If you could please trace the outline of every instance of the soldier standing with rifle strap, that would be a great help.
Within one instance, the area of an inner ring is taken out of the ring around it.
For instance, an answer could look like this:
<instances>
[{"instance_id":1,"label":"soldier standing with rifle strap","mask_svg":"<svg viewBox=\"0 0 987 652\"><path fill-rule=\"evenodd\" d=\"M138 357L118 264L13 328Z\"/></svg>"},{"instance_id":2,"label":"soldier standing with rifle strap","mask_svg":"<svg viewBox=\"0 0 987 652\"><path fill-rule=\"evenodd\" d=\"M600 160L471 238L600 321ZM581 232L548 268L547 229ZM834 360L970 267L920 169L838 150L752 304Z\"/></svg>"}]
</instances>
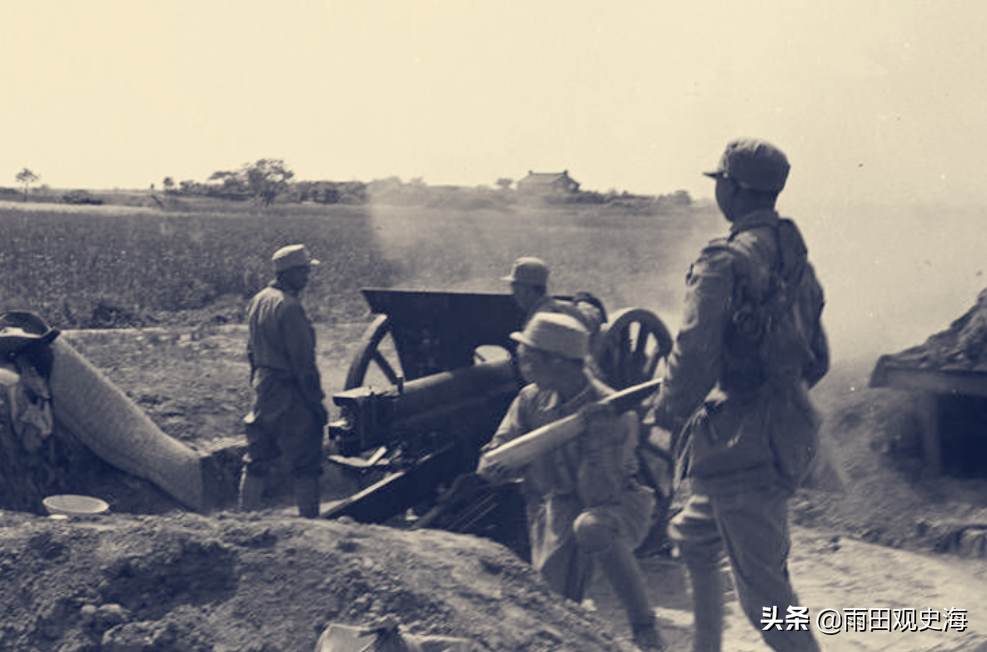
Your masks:
<instances>
[{"instance_id":1,"label":"soldier standing with rifle strap","mask_svg":"<svg viewBox=\"0 0 987 652\"><path fill-rule=\"evenodd\" d=\"M525 497L532 563L554 592L581 603L594 561L600 563L625 609L638 647L649 650L664 649L646 593L644 580L633 552L649 531L654 503L653 491L636 483L637 415L631 411L618 416L612 406L597 402L613 391L587 375L583 366L590 335L575 318L560 313L536 313L521 333L510 336L519 343L518 354L521 371L529 384L521 390L481 457L478 474L494 483L508 481L514 474L511 467L486 454L534 430L574 414L580 414L586 426L578 437L529 461L523 468L522 492Z\"/></svg>"},{"instance_id":2,"label":"soldier standing with rifle strap","mask_svg":"<svg viewBox=\"0 0 987 652\"><path fill-rule=\"evenodd\" d=\"M762 627L762 619L774 611L783 620L801 606L789 580L787 561L789 551L788 498L809 473L818 449L818 419L807 392L829 369L829 351L821 321L824 294L807 259L807 250L796 225L776 213L775 202L787 179L790 166L784 154L769 143L744 138L729 143L716 171L705 173L716 180L715 197L725 219L731 223L730 237L712 241L689 270L684 316L654 410L656 424L677 433L688 418L679 438L679 476L690 479L693 491L684 509L672 521L668 530L687 566L693 588L695 620L694 652L717 652L721 649L723 597L718 564L725 549L729 558L740 602L747 616L773 650L814 652L820 649L808 627Z\"/></svg>"}]
</instances>

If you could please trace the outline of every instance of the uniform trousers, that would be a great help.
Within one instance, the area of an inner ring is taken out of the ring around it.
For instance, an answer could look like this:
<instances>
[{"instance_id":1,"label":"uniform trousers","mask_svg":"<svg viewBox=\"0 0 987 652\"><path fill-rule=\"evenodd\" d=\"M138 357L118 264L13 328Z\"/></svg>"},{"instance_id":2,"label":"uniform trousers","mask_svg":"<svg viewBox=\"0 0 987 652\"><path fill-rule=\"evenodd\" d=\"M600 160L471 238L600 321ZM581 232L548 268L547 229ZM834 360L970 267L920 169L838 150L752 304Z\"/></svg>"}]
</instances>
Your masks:
<instances>
[{"instance_id":1,"label":"uniform trousers","mask_svg":"<svg viewBox=\"0 0 987 652\"><path fill-rule=\"evenodd\" d=\"M712 641L706 649L718 650L722 626L722 590L719 586L719 567L724 551L729 559L739 601L748 619L761 633L764 640L773 650L788 652L817 652L819 648L810 629L811 621L802 628L763 630L764 608L777 607L777 617L785 622L789 606L801 606L790 581L787 563L790 547L790 535L788 523L788 499L790 492L767 481L761 484L726 493L708 496L695 494L690 497L684 509L669 524L669 538L677 545L690 572L697 606L697 638ZM701 627L715 627L717 631L698 631ZM700 594L717 591L717 596Z\"/></svg>"}]
</instances>

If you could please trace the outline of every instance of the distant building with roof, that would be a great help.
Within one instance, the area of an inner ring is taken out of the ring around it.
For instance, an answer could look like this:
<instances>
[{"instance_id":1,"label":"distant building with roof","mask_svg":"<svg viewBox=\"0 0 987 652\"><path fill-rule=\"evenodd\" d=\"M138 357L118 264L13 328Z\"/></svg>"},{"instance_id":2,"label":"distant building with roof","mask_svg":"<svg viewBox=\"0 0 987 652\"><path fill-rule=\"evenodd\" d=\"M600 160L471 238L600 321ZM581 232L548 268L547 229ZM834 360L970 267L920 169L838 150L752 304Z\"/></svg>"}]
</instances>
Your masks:
<instances>
[{"instance_id":1,"label":"distant building with roof","mask_svg":"<svg viewBox=\"0 0 987 652\"><path fill-rule=\"evenodd\" d=\"M569 176L567 171L548 173L537 173L529 170L528 175L516 182L518 192L541 195L562 195L573 194L579 191L580 184Z\"/></svg>"}]
</instances>

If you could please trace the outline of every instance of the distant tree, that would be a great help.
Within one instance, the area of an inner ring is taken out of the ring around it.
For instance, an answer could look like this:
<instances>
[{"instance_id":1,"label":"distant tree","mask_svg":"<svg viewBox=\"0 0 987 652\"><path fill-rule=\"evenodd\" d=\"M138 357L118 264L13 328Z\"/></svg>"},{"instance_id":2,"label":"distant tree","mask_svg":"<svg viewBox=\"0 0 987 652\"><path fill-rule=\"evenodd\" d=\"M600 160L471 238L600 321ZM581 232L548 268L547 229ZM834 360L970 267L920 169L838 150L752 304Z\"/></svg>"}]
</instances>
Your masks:
<instances>
[{"instance_id":1,"label":"distant tree","mask_svg":"<svg viewBox=\"0 0 987 652\"><path fill-rule=\"evenodd\" d=\"M339 203L360 204L366 203L368 192L368 185L360 181L351 181L340 184L339 189Z\"/></svg>"},{"instance_id":2,"label":"distant tree","mask_svg":"<svg viewBox=\"0 0 987 652\"><path fill-rule=\"evenodd\" d=\"M376 199L390 198L399 195L405 186L399 176L391 176L384 179L376 179L370 182L367 186L367 193Z\"/></svg>"},{"instance_id":3,"label":"distant tree","mask_svg":"<svg viewBox=\"0 0 987 652\"><path fill-rule=\"evenodd\" d=\"M513 183L513 180L509 178L498 178L496 182L497 186L504 190L509 190Z\"/></svg>"},{"instance_id":4,"label":"distant tree","mask_svg":"<svg viewBox=\"0 0 987 652\"><path fill-rule=\"evenodd\" d=\"M290 181L294 176L294 172L287 168L282 159L260 159L253 164L244 167L241 171L245 177L246 184L248 189L254 197L263 201L265 206L271 206L278 195L288 190Z\"/></svg>"},{"instance_id":5,"label":"distant tree","mask_svg":"<svg viewBox=\"0 0 987 652\"><path fill-rule=\"evenodd\" d=\"M175 183L172 177L168 176L169 177L165 177L162 183L164 190L165 194L170 194L174 193L175 189Z\"/></svg>"},{"instance_id":6,"label":"distant tree","mask_svg":"<svg viewBox=\"0 0 987 652\"><path fill-rule=\"evenodd\" d=\"M282 159L260 159L251 164L246 164L236 171L216 171L208 178L209 182L222 182L222 192L232 194L248 194L263 202L265 206L270 206L278 196L290 190L290 181L294 176L294 172L288 169Z\"/></svg>"},{"instance_id":7,"label":"distant tree","mask_svg":"<svg viewBox=\"0 0 987 652\"><path fill-rule=\"evenodd\" d=\"M73 190L61 196L61 203L79 205L99 205L103 204L103 200L93 196L86 190L79 189L77 190Z\"/></svg>"},{"instance_id":8,"label":"distant tree","mask_svg":"<svg viewBox=\"0 0 987 652\"><path fill-rule=\"evenodd\" d=\"M233 193L246 191L246 171L216 171L206 180L210 182L217 181L222 183L223 192Z\"/></svg>"},{"instance_id":9,"label":"distant tree","mask_svg":"<svg viewBox=\"0 0 987 652\"><path fill-rule=\"evenodd\" d=\"M26 167L16 175L17 182L24 185L24 201L27 201L28 191L31 184L39 181L40 177L32 171Z\"/></svg>"},{"instance_id":10,"label":"distant tree","mask_svg":"<svg viewBox=\"0 0 987 652\"><path fill-rule=\"evenodd\" d=\"M189 195L198 194L201 185L193 180L184 180L179 183L180 192L184 194Z\"/></svg>"},{"instance_id":11,"label":"distant tree","mask_svg":"<svg viewBox=\"0 0 987 652\"><path fill-rule=\"evenodd\" d=\"M677 205L684 206L688 206L692 204L692 199L688 191L684 190L677 190L672 194L671 199L672 203Z\"/></svg>"}]
</instances>

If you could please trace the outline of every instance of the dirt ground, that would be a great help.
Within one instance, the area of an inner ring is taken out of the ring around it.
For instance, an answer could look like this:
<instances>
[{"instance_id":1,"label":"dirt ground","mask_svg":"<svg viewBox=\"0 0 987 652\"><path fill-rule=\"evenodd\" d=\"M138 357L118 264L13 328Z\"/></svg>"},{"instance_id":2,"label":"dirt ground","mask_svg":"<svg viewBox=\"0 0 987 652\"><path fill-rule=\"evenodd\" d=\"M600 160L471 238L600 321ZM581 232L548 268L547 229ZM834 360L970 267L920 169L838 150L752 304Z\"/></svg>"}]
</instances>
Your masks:
<instances>
[{"instance_id":1,"label":"dirt ground","mask_svg":"<svg viewBox=\"0 0 987 652\"><path fill-rule=\"evenodd\" d=\"M528 567L504 548L484 539L436 531L414 531L328 520L302 521L276 496L265 511L245 516L225 509L204 516L170 508L141 514L117 487L110 514L90 520L58 521L22 512L0 511L0 651L117 652L239 651L260 652L311 652L322 629L331 622L359 624L393 613L410 633L462 636L474 640L482 650L632 650L628 628L603 576L595 578L586 604L566 603L549 594ZM987 651L987 572L982 561L987 520L987 481L976 477L928 477L923 474L913 394L866 386L874 360L840 362L813 393L850 484L844 493L801 492L793 502L792 577L824 650ZM143 407L166 432L201 449L235 446L240 436L239 422L248 401L242 330L234 327L64 335ZM691 642L688 583L681 564L664 549L642 551L639 556L662 632L671 650L688 650ZM328 390L339 389L349 355L347 345L363 327L359 324L320 329L320 361ZM767 651L729 594L724 650ZM836 634L819 634L817 615L855 609L870 613L872 627L848 619ZM881 631L881 616L896 610L915 610L919 631Z\"/></svg>"}]
</instances>

